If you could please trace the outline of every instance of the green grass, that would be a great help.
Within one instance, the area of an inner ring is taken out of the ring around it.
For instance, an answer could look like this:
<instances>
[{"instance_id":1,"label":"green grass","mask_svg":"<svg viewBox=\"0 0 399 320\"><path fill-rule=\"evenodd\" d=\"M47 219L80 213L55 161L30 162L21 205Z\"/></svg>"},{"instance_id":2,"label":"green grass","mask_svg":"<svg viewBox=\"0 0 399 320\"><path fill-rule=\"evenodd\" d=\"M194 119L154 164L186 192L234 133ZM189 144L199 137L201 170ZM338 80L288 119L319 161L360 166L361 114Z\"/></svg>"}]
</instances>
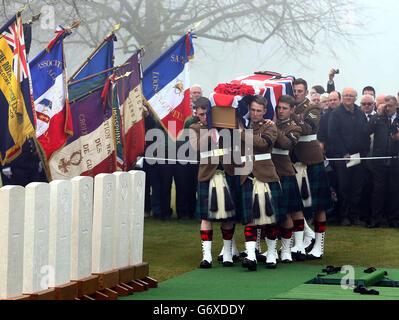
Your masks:
<instances>
[{"instance_id":1,"label":"green grass","mask_svg":"<svg viewBox=\"0 0 399 320\"><path fill-rule=\"evenodd\" d=\"M144 236L144 248L143 259L150 264L150 276L160 281L170 279L198 268L202 255L199 230L200 224L196 221L178 221L175 216L169 221L162 221L151 218L145 219ZM338 266L349 265L356 267L399 268L399 230L387 228L369 229L361 227L344 227L331 225L327 227L325 247L325 254L322 260L300 262L300 264L311 265L331 265ZM214 223L214 238L212 252L214 263L222 247L222 240L219 223ZM244 250L244 237L242 225L236 225L236 238L237 246L240 251ZM262 241L262 250L266 249L265 241Z\"/></svg>"},{"instance_id":2,"label":"green grass","mask_svg":"<svg viewBox=\"0 0 399 320\"><path fill-rule=\"evenodd\" d=\"M144 228L144 245L143 259L150 264L150 276L161 282L175 277L198 268L202 255L200 236L200 223L194 220L180 221L176 219L175 206L175 189L173 184L171 206L174 211L171 221L162 221L151 218L145 219ZM345 227L334 225L327 225L324 256L322 260L308 261L295 263L309 265L337 266L350 265L354 267L399 268L399 229L385 228L369 229L362 227ZM212 251L212 255L215 263L222 246L222 239L219 223L214 223L213 227L214 231ZM237 224L235 234L237 246L240 251L245 250L243 225ZM263 250L267 250L264 240L261 245Z\"/></svg>"}]
</instances>

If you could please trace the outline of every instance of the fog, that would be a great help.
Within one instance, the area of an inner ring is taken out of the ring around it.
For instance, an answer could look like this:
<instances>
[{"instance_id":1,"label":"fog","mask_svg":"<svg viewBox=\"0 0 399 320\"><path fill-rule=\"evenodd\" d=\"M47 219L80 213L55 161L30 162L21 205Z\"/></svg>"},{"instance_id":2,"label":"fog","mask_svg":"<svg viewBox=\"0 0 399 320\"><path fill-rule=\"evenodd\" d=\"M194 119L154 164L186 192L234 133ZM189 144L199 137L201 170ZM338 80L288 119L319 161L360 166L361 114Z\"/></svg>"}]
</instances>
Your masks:
<instances>
[{"instance_id":1,"label":"fog","mask_svg":"<svg viewBox=\"0 0 399 320\"><path fill-rule=\"evenodd\" d=\"M360 35L348 43L336 42L334 46L335 56L329 52L322 41L316 42L317 53L311 56L301 58L302 65L292 56L282 58L276 44L268 43L261 45L245 42L238 44L227 44L198 38L194 42L196 54L191 66L192 84L200 84L204 89L207 96L218 83L224 83L243 75L249 74L255 71L272 71L304 78L310 86L319 84L326 88L330 68L336 68L340 69L340 74L335 76L336 89L342 92L345 87L353 87L360 96L362 88L368 85L373 86L378 94L397 94L399 90L397 75L399 68L399 61L398 57L399 45L397 38L399 27L399 1L391 0L381 0L377 2L369 0L364 0L364 6L368 7L361 15L354 11L348 12L348 16L342 17L342 23L361 20L365 27L355 32Z\"/></svg>"},{"instance_id":2,"label":"fog","mask_svg":"<svg viewBox=\"0 0 399 320\"><path fill-rule=\"evenodd\" d=\"M218 84L228 82L240 76L250 74L256 71L273 71L306 79L310 87L319 84L326 88L330 68L339 68L340 74L335 77L336 89L340 91L349 86L355 88L360 94L363 87L367 85L374 86L378 94L398 94L399 88L396 72L399 68L399 60L396 55L399 50L399 44L396 40L399 27L399 0L383 0L377 1L365 0L361 2L366 9L359 12L353 9L341 18L342 25L357 34L350 42L337 41L329 39L333 46L328 48L323 39L316 39L315 53L310 56L304 56L294 52L290 55L284 55L279 43L271 41L262 45L244 41L233 43L226 43L199 38L194 40L195 58L190 62L191 72L191 84L198 84L202 86L205 96L209 95ZM73 39L73 35L66 39L65 45L68 74L71 75L83 62L92 50L84 46L70 43ZM53 36L49 29L39 35L33 33L33 37L41 37L42 42L41 46L35 45L32 49L30 60L43 49L45 45ZM116 50L115 65L121 64L129 58L129 54L123 54L120 50ZM356 29L350 25L360 22L364 23L364 28ZM118 42L114 47L118 49ZM194 26L197 21L192 21ZM336 55L331 52L332 48Z\"/></svg>"}]
</instances>

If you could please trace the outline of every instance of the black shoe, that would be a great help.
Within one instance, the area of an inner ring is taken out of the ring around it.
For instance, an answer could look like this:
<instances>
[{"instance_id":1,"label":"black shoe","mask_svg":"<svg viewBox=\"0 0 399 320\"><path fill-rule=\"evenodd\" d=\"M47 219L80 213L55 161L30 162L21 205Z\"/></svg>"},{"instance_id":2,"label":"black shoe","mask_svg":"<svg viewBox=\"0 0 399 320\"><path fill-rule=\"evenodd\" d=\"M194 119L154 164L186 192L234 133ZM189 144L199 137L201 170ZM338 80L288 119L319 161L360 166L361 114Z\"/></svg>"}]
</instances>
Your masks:
<instances>
[{"instance_id":1,"label":"black shoe","mask_svg":"<svg viewBox=\"0 0 399 320\"><path fill-rule=\"evenodd\" d=\"M305 261L306 259L306 254L305 254L298 252L292 252L291 254L292 258L296 261Z\"/></svg>"},{"instance_id":2,"label":"black shoe","mask_svg":"<svg viewBox=\"0 0 399 320\"><path fill-rule=\"evenodd\" d=\"M242 266L246 268L248 268L249 271L256 271L257 269L257 262L252 260L248 260L250 259L245 258L242 263Z\"/></svg>"},{"instance_id":3,"label":"black shoe","mask_svg":"<svg viewBox=\"0 0 399 320\"><path fill-rule=\"evenodd\" d=\"M313 256L312 254L308 254L307 256L306 254L306 259L309 260L321 260L323 256L322 254L320 257Z\"/></svg>"},{"instance_id":4,"label":"black shoe","mask_svg":"<svg viewBox=\"0 0 399 320\"><path fill-rule=\"evenodd\" d=\"M240 256L238 255L233 255L232 260L233 258L233 262L238 262L240 260ZM217 259L219 262L223 262L223 255L221 254L222 255L218 255Z\"/></svg>"},{"instance_id":5,"label":"black shoe","mask_svg":"<svg viewBox=\"0 0 399 320\"><path fill-rule=\"evenodd\" d=\"M349 219L348 218L344 218L341 222L341 226L351 226L351 223Z\"/></svg>"},{"instance_id":6,"label":"black shoe","mask_svg":"<svg viewBox=\"0 0 399 320\"><path fill-rule=\"evenodd\" d=\"M226 267L233 267L234 265L234 263L229 261L225 261L224 263L223 261L223 266Z\"/></svg>"},{"instance_id":7,"label":"black shoe","mask_svg":"<svg viewBox=\"0 0 399 320\"><path fill-rule=\"evenodd\" d=\"M277 265L276 263L266 263L266 267L269 269L276 269Z\"/></svg>"},{"instance_id":8,"label":"black shoe","mask_svg":"<svg viewBox=\"0 0 399 320\"><path fill-rule=\"evenodd\" d=\"M207 260L203 260L202 262L201 260L200 267L200 268L204 269L208 269L212 267L212 263L208 262Z\"/></svg>"},{"instance_id":9,"label":"black shoe","mask_svg":"<svg viewBox=\"0 0 399 320\"><path fill-rule=\"evenodd\" d=\"M308 253L313 249L315 242L315 238L312 238L311 242L308 247L305 248L305 252Z\"/></svg>"},{"instance_id":10,"label":"black shoe","mask_svg":"<svg viewBox=\"0 0 399 320\"><path fill-rule=\"evenodd\" d=\"M262 262L266 262L266 256L262 254L258 254L256 255L257 261L264 263Z\"/></svg>"}]
</instances>

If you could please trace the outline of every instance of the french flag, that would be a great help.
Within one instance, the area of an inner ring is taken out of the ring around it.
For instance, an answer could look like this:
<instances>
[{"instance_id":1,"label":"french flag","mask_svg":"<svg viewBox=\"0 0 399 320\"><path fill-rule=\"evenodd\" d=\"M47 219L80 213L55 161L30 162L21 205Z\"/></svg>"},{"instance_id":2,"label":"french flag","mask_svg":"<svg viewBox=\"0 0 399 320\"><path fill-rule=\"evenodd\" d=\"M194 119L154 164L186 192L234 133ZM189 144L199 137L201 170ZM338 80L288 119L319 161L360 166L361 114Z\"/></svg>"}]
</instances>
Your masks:
<instances>
[{"instance_id":1,"label":"french flag","mask_svg":"<svg viewBox=\"0 0 399 320\"><path fill-rule=\"evenodd\" d=\"M143 80L143 93L146 103L162 126L173 140L177 140L178 136L184 128L184 123L192 114L190 96L190 85L189 62L194 56L194 50L192 42L193 35L189 33L181 38L144 71Z\"/></svg>"},{"instance_id":2,"label":"french flag","mask_svg":"<svg viewBox=\"0 0 399 320\"><path fill-rule=\"evenodd\" d=\"M63 29L57 29L57 35L50 43L30 64L34 102L36 106L37 121L36 136L39 141L48 161L49 161L53 153L64 145L68 137L73 134L73 126L67 97L65 67L63 41L66 36L71 34Z\"/></svg>"}]
</instances>

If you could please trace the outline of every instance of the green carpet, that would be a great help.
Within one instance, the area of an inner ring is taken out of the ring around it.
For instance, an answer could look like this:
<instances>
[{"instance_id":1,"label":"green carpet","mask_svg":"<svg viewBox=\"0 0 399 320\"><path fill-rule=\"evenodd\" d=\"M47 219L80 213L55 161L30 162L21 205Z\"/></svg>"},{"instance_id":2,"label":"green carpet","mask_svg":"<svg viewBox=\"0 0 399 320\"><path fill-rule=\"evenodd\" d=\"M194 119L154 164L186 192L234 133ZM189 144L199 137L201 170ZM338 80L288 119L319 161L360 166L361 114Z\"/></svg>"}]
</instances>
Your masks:
<instances>
[{"instance_id":1,"label":"green carpet","mask_svg":"<svg viewBox=\"0 0 399 320\"><path fill-rule=\"evenodd\" d=\"M144 292L136 293L132 296L121 298L127 300L201 300L205 299L210 300L266 300L300 285L314 278L317 273L321 271L321 266L306 266L297 264L285 265L280 265L274 270L267 269L264 264L258 266L257 272L251 272L237 264L231 268L225 268L220 264L214 263L212 269L197 269L172 279L159 283L158 288L148 290Z\"/></svg>"},{"instance_id":2,"label":"green carpet","mask_svg":"<svg viewBox=\"0 0 399 320\"><path fill-rule=\"evenodd\" d=\"M379 295L364 295L354 292L353 289L344 289L339 285L304 284L288 291L275 297L274 300L345 300L399 300L399 288L370 286L368 289L373 289L379 292Z\"/></svg>"},{"instance_id":3,"label":"green carpet","mask_svg":"<svg viewBox=\"0 0 399 320\"><path fill-rule=\"evenodd\" d=\"M251 272L237 264L231 268L224 268L220 263L215 263L211 269L197 269L172 279L160 282L158 288L147 290L149 291L135 293L131 296L118 298L122 300L240 300L301 299L341 300L350 299L399 299L399 288L379 287L368 287L380 291L380 296L371 296L356 294L351 290L343 290L340 285L308 284L319 275L326 266L319 266L299 264L293 264L287 265L279 264L277 268L273 270L267 269L264 264L259 264L257 272ZM389 269L380 269L388 272L388 278L399 281L399 270ZM355 274L357 278L364 278L362 273L365 268L355 268ZM337 279L345 275L337 274ZM387 281L382 285L387 285Z\"/></svg>"}]
</instances>

